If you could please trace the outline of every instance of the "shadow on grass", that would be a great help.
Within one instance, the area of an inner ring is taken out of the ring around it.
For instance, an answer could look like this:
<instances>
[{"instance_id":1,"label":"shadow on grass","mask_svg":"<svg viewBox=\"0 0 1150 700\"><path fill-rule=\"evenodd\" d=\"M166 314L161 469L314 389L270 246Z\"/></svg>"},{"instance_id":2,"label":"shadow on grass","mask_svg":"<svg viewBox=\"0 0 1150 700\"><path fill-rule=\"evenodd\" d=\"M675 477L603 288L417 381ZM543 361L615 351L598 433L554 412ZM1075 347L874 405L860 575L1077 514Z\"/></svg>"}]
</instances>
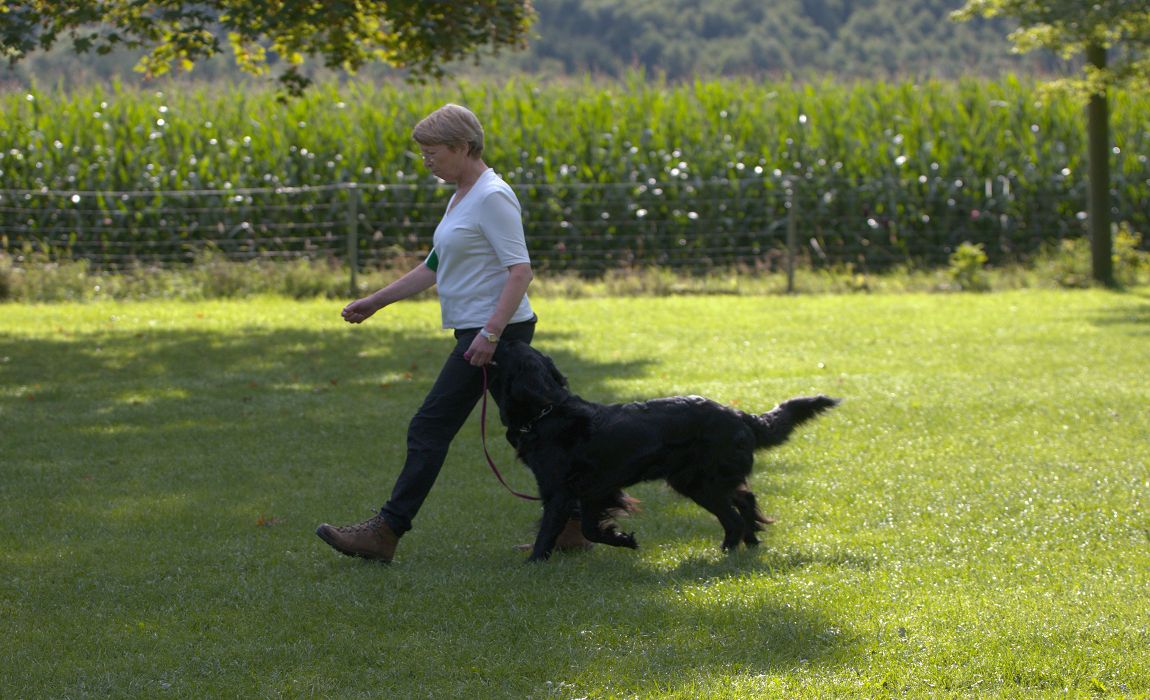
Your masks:
<instances>
[{"instance_id":1,"label":"shadow on grass","mask_svg":"<svg viewBox=\"0 0 1150 700\"><path fill-rule=\"evenodd\" d=\"M1090 319L1092 323L1104 327L1116 327L1126 331L1132 335L1150 335L1150 292L1143 292L1129 292L1121 295L1125 303L1109 307L1098 312Z\"/></svg>"},{"instance_id":2,"label":"shadow on grass","mask_svg":"<svg viewBox=\"0 0 1150 700\"><path fill-rule=\"evenodd\" d=\"M70 434L96 439L103 433L113 440L146 428L154 436L180 433L199 444L239 432L252 450L288 441L308 440L345 425L350 433L374 425L377 416L403 417L403 425L390 424L376 439L404 439L407 419L414 413L451 347L451 337L439 332L324 333L293 329L225 334L206 331L159 331L78 335L61 331L60 341L0 338L0 379L6 390L0 394L0 409L15 422L53 419L52 444L67 448ZM606 363L580 377L585 389L601 396L604 392L585 376L632 376L643 371L643 363ZM587 369L588 363L560 353L556 356L562 365Z\"/></svg>"},{"instance_id":3,"label":"shadow on grass","mask_svg":"<svg viewBox=\"0 0 1150 700\"><path fill-rule=\"evenodd\" d=\"M403 457L408 423L454 343L449 334L438 330L412 331L326 332L294 329L217 332L202 330L153 330L75 334L61 329L59 340L0 338L0 415L4 421L3 457L7 494L24 497L27 505L46 501L75 510L67 516L110 517L137 524L154 503L179 502L189 515L231 504L229 511L262 523L322 509L340 494L362 500L327 517L354 517L383 503ZM599 376L628 377L643 372L643 363L611 363L596 365L559 353L559 362ZM454 453L474 452L479 467L479 445L455 440ZM501 447L503 440L496 413L489 440ZM604 387L582 380L585 389L602 396ZM51 548L52 527L39 534ZM528 487L525 470L515 481Z\"/></svg>"},{"instance_id":4,"label":"shadow on grass","mask_svg":"<svg viewBox=\"0 0 1150 700\"><path fill-rule=\"evenodd\" d=\"M60 328L58 339L0 337L0 412L5 432L2 449L5 482L0 499L12 503L14 521L36 522L38 509L51 520L46 527L29 527L18 547L51 551L65 541L70 549L112 534L146 535L173 516L196 520L201 533L302 519L310 531L319 511L332 518L355 517L382 504L403 459L407 425L453 344L450 334L437 330L327 332L293 329L216 332L208 330L111 330L80 334ZM593 368L599 376L630 376L643 371L643 363L609 363ZM455 440L454 453L474 453L479 468L479 445ZM491 477L478 468L461 477L469 485ZM559 354L562 363L587 369L589 363ZM492 442L503 443L498 425L492 425ZM584 381L588 390L603 395L602 387ZM525 470L515 480L528 488Z\"/></svg>"},{"instance_id":5,"label":"shadow on grass","mask_svg":"<svg viewBox=\"0 0 1150 700\"><path fill-rule=\"evenodd\" d=\"M774 549L768 544L762 544L759 548L729 555L728 561L716 563L713 556L703 555L690 556L681 560L672 572L674 576L689 579L703 579L717 577L760 574L771 576L778 576L815 566L823 566L867 572L876 566L875 560L847 553L837 554L816 554L793 550L783 551Z\"/></svg>"}]
</instances>

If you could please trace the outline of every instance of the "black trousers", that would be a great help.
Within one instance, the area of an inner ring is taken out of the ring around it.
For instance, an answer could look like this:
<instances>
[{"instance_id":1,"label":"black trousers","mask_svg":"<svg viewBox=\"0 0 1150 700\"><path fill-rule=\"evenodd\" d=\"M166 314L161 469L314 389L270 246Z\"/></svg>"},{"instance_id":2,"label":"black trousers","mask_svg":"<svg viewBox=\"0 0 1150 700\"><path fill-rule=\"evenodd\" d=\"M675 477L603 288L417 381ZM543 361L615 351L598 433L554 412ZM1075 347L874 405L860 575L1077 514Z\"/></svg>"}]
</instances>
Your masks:
<instances>
[{"instance_id":1,"label":"black trousers","mask_svg":"<svg viewBox=\"0 0 1150 700\"><path fill-rule=\"evenodd\" d=\"M379 512L395 533L401 535L411 529L413 520L429 493L446 459L451 442L468 418L481 397L483 390L482 369L471 365L463 357L480 329L455 330L456 344L424 402L409 424L405 464L393 488L390 498ZM537 322L534 318L528 321L507 325L500 340L517 340L531 343Z\"/></svg>"}]
</instances>

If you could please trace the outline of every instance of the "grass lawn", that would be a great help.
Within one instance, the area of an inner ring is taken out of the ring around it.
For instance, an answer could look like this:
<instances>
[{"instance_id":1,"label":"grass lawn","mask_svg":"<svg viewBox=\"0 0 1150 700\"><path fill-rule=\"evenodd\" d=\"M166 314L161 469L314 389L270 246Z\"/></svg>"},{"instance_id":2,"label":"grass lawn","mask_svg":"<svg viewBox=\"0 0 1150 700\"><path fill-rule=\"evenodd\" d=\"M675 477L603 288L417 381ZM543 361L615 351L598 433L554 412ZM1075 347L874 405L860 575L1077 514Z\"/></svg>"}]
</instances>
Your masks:
<instances>
[{"instance_id":1,"label":"grass lawn","mask_svg":"<svg viewBox=\"0 0 1150 700\"><path fill-rule=\"evenodd\" d=\"M604 548L529 567L511 545L530 540L539 506L510 497L486 468L479 442L478 411L458 439L436 488L391 567L338 556L312 534L318 522L348 523L366 518L385 500L402 458L406 425L450 345L433 301L408 302L357 328L344 325L331 301L146 302L0 306L0 695L7 697L667 698L1150 695L1150 296L1142 292L1038 291L967 295L537 299L542 320L536 346L554 356L578 394L604 402L696 392L752 411L796 395L822 391L847 400L781 448L759 455L754 483L765 511L778 517L758 550L723 556L715 519L657 483L634 487L645 509L623 526L637 532L639 551ZM530 477L498 437L493 452L513 486L531 490Z\"/></svg>"}]
</instances>

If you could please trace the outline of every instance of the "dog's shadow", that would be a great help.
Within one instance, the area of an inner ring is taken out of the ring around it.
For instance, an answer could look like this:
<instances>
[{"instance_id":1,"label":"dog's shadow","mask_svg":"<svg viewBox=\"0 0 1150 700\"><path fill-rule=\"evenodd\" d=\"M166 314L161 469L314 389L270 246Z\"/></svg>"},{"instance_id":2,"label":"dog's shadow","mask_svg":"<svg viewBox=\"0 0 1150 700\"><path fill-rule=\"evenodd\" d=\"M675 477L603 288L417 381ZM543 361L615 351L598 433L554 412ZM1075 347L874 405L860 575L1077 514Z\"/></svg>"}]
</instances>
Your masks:
<instances>
[{"instance_id":1,"label":"dog's shadow","mask_svg":"<svg viewBox=\"0 0 1150 700\"><path fill-rule=\"evenodd\" d=\"M839 662L856 654L864 633L850 629L823 592L845 580L865 580L881 565L875 557L842 549L772 537L772 529L786 524L767 525L761 545L725 553L718 548L717 525L709 515L690 506L675 508L677 496L648 489L642 494L643 509L634 525L641 542L639 551L598 546L589 551L561 553L546 564L524 566L533 577L553 580L557 590L565 590L564 580L611 581L611 602L604 607L602 599L573 625L601 626L607 619L616 634L624 634L629 623L636 626L636 632L664 638L655 651L648 647L643 653L661 655L670 688L680 681L672 671L705 676L738 667L750 675L775 673L800 667ZM555 602L557 611L571 602L560 595ZM626 517L620 525L629 530Z\"/></svg>"},{"instance_id":2,"label":"dog's shadow","mask_svg":"<svg viewBox=\"0 0 1150 700\"><path fill-rule=\"evenodd\" d=\"M792 549L787 551L773 549L768 545L763 545L758 548L719 555L703 553L691 554L681 559L669 573L672 578L687 580L707 580L727 577L768 576L782 576L814 566L827 566L869 571L876 565L873 560L847 553L835 554L815 554Z\"/></svg>"},{"instance_id":3,"label":"dog's shadow","mask_svg":"<svg viewBox=\"0 0 1150 700\"><path fill-rule=\"evenodd\" d=\"M792 579L807 570L868 569L875 563L849 554L819 554L801 550L776 550L765 544L756 549L724 554L705 548L695 552L676 552L670 557L637 557L633 551L610 552L600 547L590 552L560 554L544 565L524 566L524 577L556 593L543 612L547 617L564 621L558 632L593 676L628 675L631 655L641 655L649 665L645 681L670 689L737 670L741 677L767 676L803 667L837 663L856 654L863 635L836 618L833 606L796 588ZM594 595L581 583L599 580L599 594Z\"/></svg>"}]
</instances>

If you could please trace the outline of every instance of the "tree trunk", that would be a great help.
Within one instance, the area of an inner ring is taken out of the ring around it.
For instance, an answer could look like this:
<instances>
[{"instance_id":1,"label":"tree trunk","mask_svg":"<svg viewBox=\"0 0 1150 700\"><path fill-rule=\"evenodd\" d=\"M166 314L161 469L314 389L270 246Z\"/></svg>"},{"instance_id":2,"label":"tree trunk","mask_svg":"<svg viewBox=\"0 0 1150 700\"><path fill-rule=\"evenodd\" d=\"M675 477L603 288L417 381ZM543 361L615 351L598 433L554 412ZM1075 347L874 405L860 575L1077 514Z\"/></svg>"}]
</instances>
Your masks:
<instances>
[{"instance_id":1,"label":"tree trunk","mask_svg":"<svg viewBox=\"0 0 1150 700\"><path fill-rule=\"evenodd\" d=\"M1092 272L1095 280L1107 285L1114 283L1110 218L1109 175L1109 161L1110 155L1108 102L1107 93L1103 92L1091 94L1087 108L1089 187L1089 224L1092 258ZM1100 45L1090 45L1086 51L1086 61L1093 67L1105 69L1107 61L1107 49Z\"/></svg>"}]
</instances>

